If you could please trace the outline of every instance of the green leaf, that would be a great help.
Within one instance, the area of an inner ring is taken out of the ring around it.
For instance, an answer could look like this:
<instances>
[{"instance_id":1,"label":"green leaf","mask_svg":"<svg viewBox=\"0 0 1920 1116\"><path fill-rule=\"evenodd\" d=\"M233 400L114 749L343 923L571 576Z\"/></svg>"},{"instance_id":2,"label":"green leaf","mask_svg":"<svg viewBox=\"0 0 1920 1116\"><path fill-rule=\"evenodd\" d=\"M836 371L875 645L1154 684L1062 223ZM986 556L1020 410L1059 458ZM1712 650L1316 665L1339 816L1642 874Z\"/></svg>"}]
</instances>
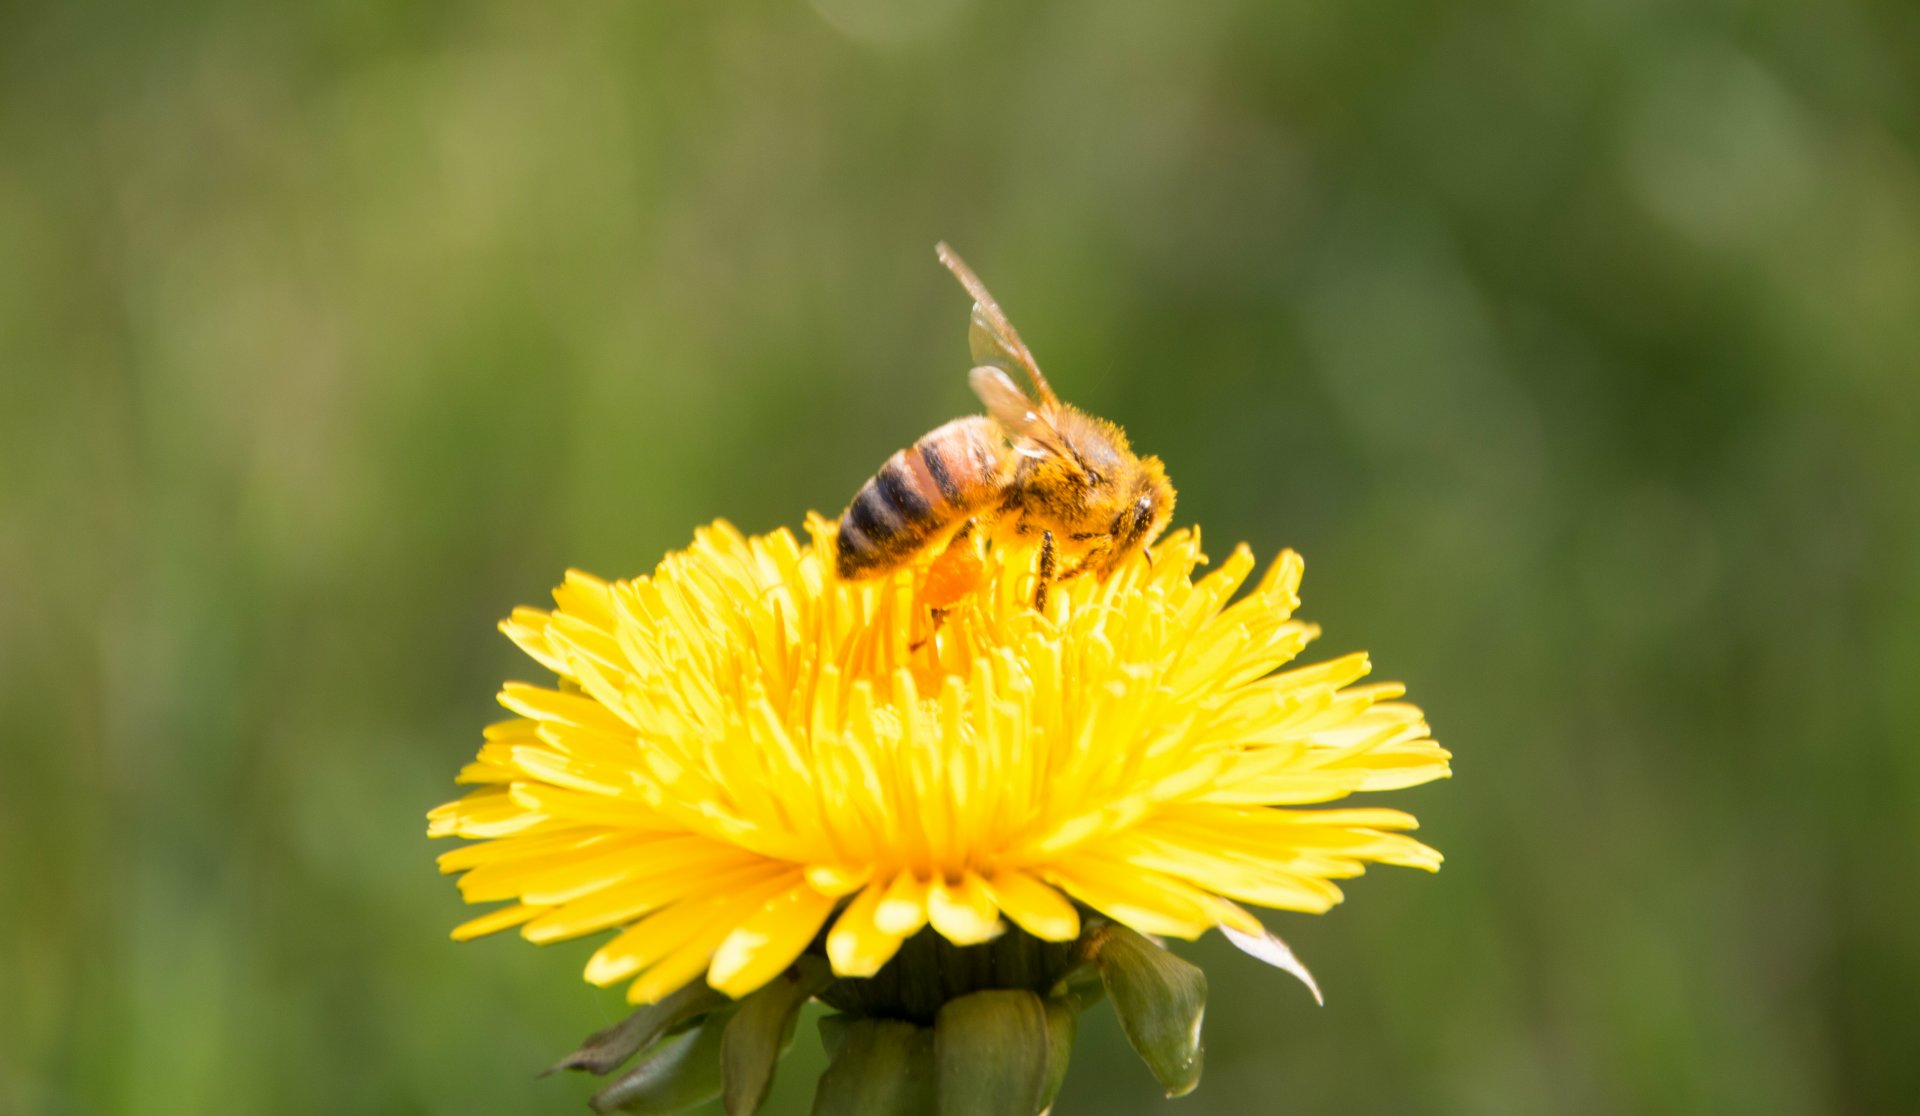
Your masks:
<instances>
[{"instance_id":1,"label":"green leaf","mask_svg":"<svg viewBox=\"0 0 1920 1116\"><path fill-rule=\"evenodd\" d=\"M800 1008L833 978L828 964L821 958L803 955L793 967L744 1000L725 1029L721 1049L724 1106L729 1116L750 1116L759 1109L770 1088L779 1059L791 1043Z\"/></svg>"},{"instance_id":2,"label":"green leaf","mask_svg":"<svg viewBox=\"0 0 1920 1116\"><path fill-rule=\"evenodd\" d=\"M721 1091L721 1049L723 1033L733 1014L731 1009L714 1013L695 1026L665 1039L648 1050L632 1068L589 1100L594 1110L601 1113L619 1111L642 1116L660 1116L680 1112L715 1098Z\"/></svg>"},{"instance_id":3,"label":"green leaf","mask_svg":"<svg viewBox=\"0 0 1920 1116\"><path fill-rule=\"evenodd\" d=\"M1206 998L1206 978L1201 969L1177 957L1128 928L1115 924L1104 928L1093 957L1127 1039L1172 1097L1192 1092L1200 1080L1203 1062L1201 1030Z\"/></svg>"},{"instance_id":4,"label":"green leaf","mask_svg":"<svg viewBox=\"0 0 1920 1116\"><path fill-rule=\"evenodd\" d=\"M1046 1009L1040 997L1029 990L982 990L943 1004L936 1018L935 1040L940 1116L1032 1116L1039 1111L1048 1076L1049 1029Z\"/></svg>"},{"instance_id":5,"label":"green leaf","mask_svg":"<svg viewBox=\"0 0 1920 1116\"><path fill-rule=\"evenodd\" d=\"M936 1116L933 1031L903 1021L865 1018L829 1017L822 1020L823 1039L831 1028L840 1034L840 1048L818 1084L812 1116Z\"/></svg>"},{"instance_id":6,"label":"green leaf","mask_svg":"<svg viewBox=\"0 0 1920 1116\"><path fill-rule=\"evenodd\" d=\"M544 1071L542 1076L564 1069L584 1071L604 1076L681 1023L712 1011L728 1003L727 997L709 987L704 980L696 980L657 1003L641 1007L619 1023L590 1035L579 1048Z\"/></svg>"},{"instance_id":7,"label":"green leaf","mask_svg":"<svg viewBox=\"0 0 1920 1116\"><path fill-rule=\"evenodd\" d=\"M1078 1006L1072 999L1048 999L1045 1004L1048 1045L1046 1079L1042 1092L1040 1106L1043 1111L1053 1104L1065 1080L1077 1031Z\"/></svg>"}]
</instances>

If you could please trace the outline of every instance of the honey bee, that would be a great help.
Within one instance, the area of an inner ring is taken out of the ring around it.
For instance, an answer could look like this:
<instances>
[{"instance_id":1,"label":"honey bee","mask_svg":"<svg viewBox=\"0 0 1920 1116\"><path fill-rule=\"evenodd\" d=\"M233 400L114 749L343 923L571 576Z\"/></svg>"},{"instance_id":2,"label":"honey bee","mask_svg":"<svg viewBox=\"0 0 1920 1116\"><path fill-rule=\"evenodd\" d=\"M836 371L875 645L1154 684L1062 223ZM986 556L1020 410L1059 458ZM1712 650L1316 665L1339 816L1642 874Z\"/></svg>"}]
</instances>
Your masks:
<instances>
[{"instance_id":1,"label":"honey bee","mask_svg":"<svg viewBox=\"0 0 1920 1116\"><path fill-rule=\"evenodd\" d=\"M1136 457L1122 428L1059 401L1025 344L982 282L945 243L936 254L974 299L969 334L973 362L968 382L989 413L946 422L891 457L860 489L839 520L836 569L844 580L883 575L934 545L946 544L929 574L925 597L938 610L966 596L980 570L972 540L980 533L995 538L1040 539L1035 608L1044 609L1050 584L1083 575L1104 577L1133 552L1144 549L1167 527L1176 496L1158 457ZM1032 398L1015 382L1014 373L1023 374L1034 390Z\"/></svg>"}]
</instances>

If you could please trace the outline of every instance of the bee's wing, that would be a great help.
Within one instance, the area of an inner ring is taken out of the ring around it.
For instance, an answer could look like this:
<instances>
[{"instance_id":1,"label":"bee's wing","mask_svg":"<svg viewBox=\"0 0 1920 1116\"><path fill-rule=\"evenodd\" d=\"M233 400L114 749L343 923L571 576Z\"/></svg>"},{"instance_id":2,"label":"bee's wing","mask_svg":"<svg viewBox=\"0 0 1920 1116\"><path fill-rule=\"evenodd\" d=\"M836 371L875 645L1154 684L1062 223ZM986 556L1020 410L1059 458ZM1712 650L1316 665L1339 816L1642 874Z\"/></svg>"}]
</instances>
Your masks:
<instances>
[{"instance_id":1,"label":"bee's wing","mask_svg":"<svg viewBox=\"0 0 1920 1116\"><path fill-rule=\"evenodd\" d=\"M1027 347L981 280L945 243L941 242L936 247L938 258L957 278L975 301L970 323L969 340L973 359L980 364L996 366L1009 374L1018 368L1030 378L1043 404L1057 406L1059 402Z\"/></svg>"},{"instance_id":2,"label":"bee's wing","mask_svg":"<svg viewBox=\"0 0 1920 1116\"><path fill-rule=\"evenodd\" d=\"M971 357L975 363L996 366L1008 372L1026 372L1038 389L1046 381L1039 375L1033 358L1002 313L990 304L975 302L970 319L968 339ZM1041 387L1040 394L1047 395L1048 391Z\"/></svg>"},{"instance_id":3,"label":"bee's wing","mask_svg":"<svg viewBox=\"0 0 1920 1116\"><path fill-rule=\"evenodd\" d=\"M1057 456L1077 464L1078 460L1049 419L1046 405L1035 402L1020 390L1005 370L992 364L971 368L969 375L970 386L986 406L991 417L1007 432L1017 451L1030 456Z\"/></svg>"}]
</instances>

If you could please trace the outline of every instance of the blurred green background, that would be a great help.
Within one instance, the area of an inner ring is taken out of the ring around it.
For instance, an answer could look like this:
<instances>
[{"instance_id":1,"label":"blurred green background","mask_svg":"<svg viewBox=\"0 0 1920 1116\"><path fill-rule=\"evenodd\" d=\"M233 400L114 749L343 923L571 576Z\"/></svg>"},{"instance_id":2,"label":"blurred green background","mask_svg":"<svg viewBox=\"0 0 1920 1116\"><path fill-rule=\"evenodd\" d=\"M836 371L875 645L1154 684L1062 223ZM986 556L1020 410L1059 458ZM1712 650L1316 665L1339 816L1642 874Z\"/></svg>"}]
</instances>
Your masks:
<instances>
[{"instance_id":1,"label":"blurred green background","mask_svg":"<svg viewBox=\"0 0 1920 1116\"><path fill-rule=\"evenodd\" d=\"M1382 800L1417 811L1449 864L1438 876L1379 869L1328 917L1274 917L1330 993L1321 1010L1290 980L1210 940L1191 950L1214 975L1207 1076L1197 1095L1165 1103L1103 1008L1091 1018L1058 1113L1910 1112L1920 1087L1920 7L1892 0L1455 0L747 2L144 4L0 4L0 1113L582 1113L587 1083L531 1075L620 1008L577 975L592 943L448 942L467 910L433 867L422 811L450 796L503 678L540 676L492 627L575 565L613 577L641 572L715 515L759 531L838 509L887 453L974 404L964 386L966 301L930 250L949 238L995 289L1062 391L1170 463L1185 523L1308 557L1305 614L1328 627L1322 653L1369 648L1383 677L1405 679L1457 757L1457 779ZM806 1026L774 1109L803 1113L820 1053Z\"/></svg>"}]
</instances>

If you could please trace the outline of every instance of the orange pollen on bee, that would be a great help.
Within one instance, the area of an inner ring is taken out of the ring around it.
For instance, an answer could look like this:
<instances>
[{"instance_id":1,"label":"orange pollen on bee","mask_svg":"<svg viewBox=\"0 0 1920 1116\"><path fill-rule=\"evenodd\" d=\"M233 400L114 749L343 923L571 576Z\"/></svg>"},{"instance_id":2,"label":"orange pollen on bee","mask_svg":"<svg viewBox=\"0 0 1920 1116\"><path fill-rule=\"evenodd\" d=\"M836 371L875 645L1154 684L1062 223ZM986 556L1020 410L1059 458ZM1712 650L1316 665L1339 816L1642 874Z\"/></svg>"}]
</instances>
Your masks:
<instances>
[{"instance_id":1,"label":"orange pollen on bee","mask_svg":"<svg viewBox=\"0 0 1920 1116\"><path fill-rule=\"evenodd\" d=\"M930 565L921 590L922 602L934 609L949 608L971 594L980 582L984 569L984 563L976 548L964 541L948 547Z\"/></svg>"}]
</instances>

